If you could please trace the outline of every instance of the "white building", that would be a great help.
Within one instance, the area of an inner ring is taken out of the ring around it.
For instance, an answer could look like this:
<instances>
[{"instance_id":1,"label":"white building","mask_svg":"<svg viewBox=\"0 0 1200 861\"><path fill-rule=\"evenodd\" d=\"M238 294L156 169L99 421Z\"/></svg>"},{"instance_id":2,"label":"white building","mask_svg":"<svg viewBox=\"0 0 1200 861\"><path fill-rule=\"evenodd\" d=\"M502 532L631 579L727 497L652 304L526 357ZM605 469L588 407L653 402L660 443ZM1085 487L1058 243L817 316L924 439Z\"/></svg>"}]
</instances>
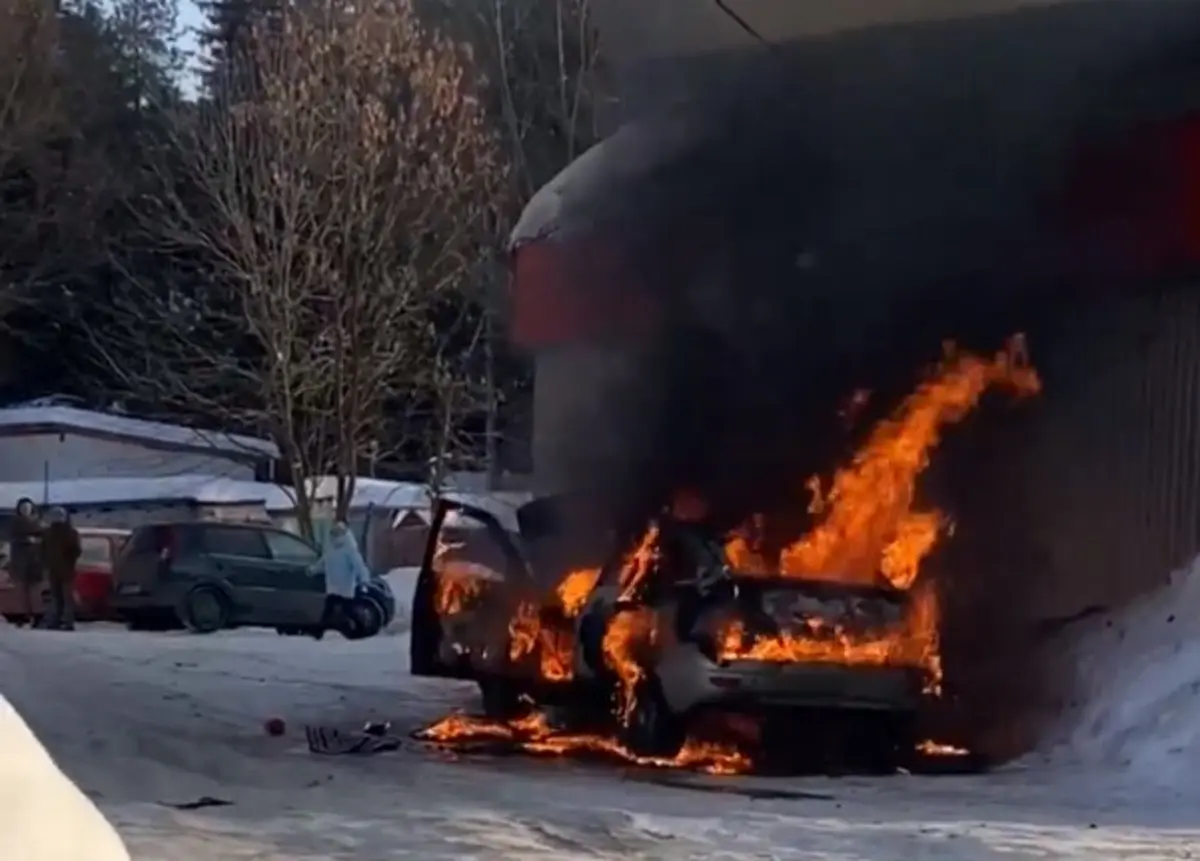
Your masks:
<instances>
[{"instance_id":1,"label":"white building","mask_svg":"<svg viewBox=\"0 0 1200 861\"><path fill-rule=\"evenodd\" d=\"M244 480L269 479L272 465L279 453L273 442L257 438L210 431L63 406L19 406L0 410L0 482L41 482L88 478L204 475Z\"/></svg>"}]
</instances>

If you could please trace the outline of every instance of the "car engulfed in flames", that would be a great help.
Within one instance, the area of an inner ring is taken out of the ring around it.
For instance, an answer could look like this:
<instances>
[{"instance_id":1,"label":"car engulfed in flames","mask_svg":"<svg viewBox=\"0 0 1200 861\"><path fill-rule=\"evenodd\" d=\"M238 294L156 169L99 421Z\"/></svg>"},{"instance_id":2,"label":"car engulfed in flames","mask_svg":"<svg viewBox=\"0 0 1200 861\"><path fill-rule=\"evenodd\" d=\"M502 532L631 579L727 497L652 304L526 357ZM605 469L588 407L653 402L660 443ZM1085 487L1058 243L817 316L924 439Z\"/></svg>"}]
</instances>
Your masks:
<instances>
[{"instance_id":1,"label":"car engulfed in flames","mask_svg":"<svg viewBox=\"0 0 1200 861\"><path fill-rule=\"evenodd\" d=\"M800 537L771 548L763 537L771 514L756 514L732 530L717 531L708 520L705 500L680 490L631 546L620 548L601 566L562 571L536 561L547 556L536 546L547 537L504 523L501 514L446 500L438 504L413 607L412 672L479 681L485 716L452 715L422 731L421 737L441 744L508 744L535 753L597 753L647 765L672 765L725 773L758 768L772 738L786 737L825 751L828 726L869 756L868 767L894 769L915 753L941 757L961 750L917 735L916 713L923 699L942 695L939 588L921 567L953 525L946 513L919 505L916 485L945 429L967 415L989 389L1000 388L1022 397L1039 391L1040 383L1018 336L991 358L947 348L942 360L900 405L870 430L851 461L825 481L814 477L805 484L809 527ZM556 725L540 705L569 706L571 726Z\"/></svg>"}]
</instances>

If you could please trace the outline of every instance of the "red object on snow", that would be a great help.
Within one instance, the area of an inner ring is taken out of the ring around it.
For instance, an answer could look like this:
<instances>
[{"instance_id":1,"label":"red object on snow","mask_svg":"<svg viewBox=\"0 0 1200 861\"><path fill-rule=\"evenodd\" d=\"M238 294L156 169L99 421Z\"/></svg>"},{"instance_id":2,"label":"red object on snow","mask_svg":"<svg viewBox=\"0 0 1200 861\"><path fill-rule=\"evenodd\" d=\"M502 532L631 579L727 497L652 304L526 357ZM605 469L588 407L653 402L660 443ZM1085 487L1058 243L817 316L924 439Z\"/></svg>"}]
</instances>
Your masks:
<instances>
[{"instance_id":1,"label":"red object on snow","mask_svg":"<svg viewBox=\"0 0 1200 861\"><path fill-rule=\"evenodd\" d=\"M264 721L264 729L267 735L274 737L282 736L286 731L286 725L284 719L277 717L272 717Z\"/></svg>"}]
</instances>

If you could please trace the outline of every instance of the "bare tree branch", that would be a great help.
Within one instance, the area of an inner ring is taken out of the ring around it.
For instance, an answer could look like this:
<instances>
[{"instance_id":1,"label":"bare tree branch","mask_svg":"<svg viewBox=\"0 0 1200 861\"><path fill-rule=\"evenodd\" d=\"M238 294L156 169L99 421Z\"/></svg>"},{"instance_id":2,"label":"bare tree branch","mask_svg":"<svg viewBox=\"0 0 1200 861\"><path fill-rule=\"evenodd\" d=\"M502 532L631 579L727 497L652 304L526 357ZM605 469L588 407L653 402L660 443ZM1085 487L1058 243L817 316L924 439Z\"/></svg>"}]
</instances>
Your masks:
<instances>
[{"instance_id":1,"label":"bare tree branch","mask_svg":"<svg viewBox=\"0 0 1200 861\"><path fill-rule=\"evenodd\" d=\"M193 264L200 273L189 290L130 282L121 293L111 325L92 329L96 345L131 390L271 434L290 463L303 527L307 529L308 479L325 473L338 476L338 515L345 515L359 458L391 442L397 405L442 402L475 342L446 327L444 319L478 303L476 280L494 234L493 207L508 179L461 47L420 25L410 0L377 0L368 4L319 3L289 10L256 31L237 69L243 85L177 125L178 146L193 189L169 188L160 200L146 202L147 240L158 252Z\"/></svg>"}]
</instances>

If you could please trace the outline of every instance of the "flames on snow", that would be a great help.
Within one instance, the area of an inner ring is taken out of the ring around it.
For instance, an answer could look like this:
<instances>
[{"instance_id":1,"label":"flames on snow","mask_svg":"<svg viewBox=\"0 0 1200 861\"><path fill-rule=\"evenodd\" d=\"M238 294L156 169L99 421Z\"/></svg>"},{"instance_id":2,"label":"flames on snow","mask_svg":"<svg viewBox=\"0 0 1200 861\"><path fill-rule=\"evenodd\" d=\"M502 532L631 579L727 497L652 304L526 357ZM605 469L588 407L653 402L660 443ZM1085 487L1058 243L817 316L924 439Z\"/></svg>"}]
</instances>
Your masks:
<instances>
[{"instance_id":1,"label":"flames on snow","mask_svg":"<svg viewBox=\"0 0 1200 861\"><path fill-rule=\"evenodd\" d=\"M868 585L884 581L909 595L907 617L898 629L866 634L815 624L798 634L765 636L753 634L737 619L727 621L717 638L719 658L730 660L911 666L923 671L927 696L941 695L938 596L931 581L920 579L921 566L941 538L952 533L953 524L946 512L917 506L916 485L945 429L963 419L989 389L1003 389L1019 397L1039 392L1041 383L1018 335L992 358L946 347L943 358L891 414L876 424L852 459L825 481L816 475L806 482L812 526L805 534L767 559L757 538L768 515L758 514L724 538L729 568L740 573ZM421 731L421 738L447 746L504 743L537 755L597 753L635 764L730 773L750 771L754 761L737 743L690 738L677 756L669 760L635 756L609 735L557 731L541 713L532 709L526 716L505 722L454 713ZM566 572L547 596L518 602L507 623L507 654L490 658L524 668L545 682L570 682L574 673L574 624L600 574L599 568ZM602 643L604 662L620 683L613 713L617 721L626 721L650 657L663 633L652 610L637 608L618 611L609 622ZM447 559L452 546L443 546L434 561L437 575L436 608L443 621L469 610L480 597L488 573L478 565ZM632 598L657 561L658 527L653 523L625 555L619 576L620 595ZM703 500L682 491L674 501L670 516L680 520L701 520L707 510ZM962 749L928 740L917 746L921 753L932 756L963 755ZM856 392L849 408L860 412L868 395Z\"/></svg>"}]
</instances>

